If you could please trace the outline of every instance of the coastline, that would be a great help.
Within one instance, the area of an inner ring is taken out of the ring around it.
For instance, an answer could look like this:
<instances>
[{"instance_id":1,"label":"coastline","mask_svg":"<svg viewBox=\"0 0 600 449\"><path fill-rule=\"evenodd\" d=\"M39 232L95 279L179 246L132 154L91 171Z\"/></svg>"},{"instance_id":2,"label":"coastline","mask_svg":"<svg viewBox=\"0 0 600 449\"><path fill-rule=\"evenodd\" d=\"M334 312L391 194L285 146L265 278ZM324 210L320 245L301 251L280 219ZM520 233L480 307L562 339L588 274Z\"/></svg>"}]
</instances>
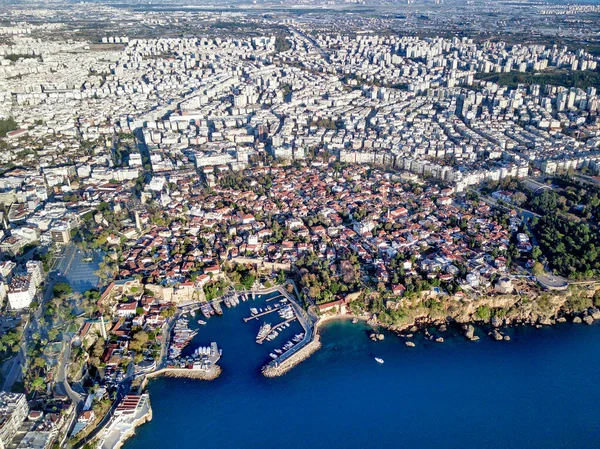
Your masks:
<instances>
[{"instance_id":1,"label":"coastline","mask_svg":"<svg viewBox=\"0 0 600 449\"><path fill-rule=\"evenodd\" d=\"M152 408L148 393L141 394L142 403L140 412L143 413L137 417L126 414L114 415L109 422L107 426L99 436L99 442L96 447L103 449L120 449L128 439L135 435L136 428L152 420L153 416ZM136 407L135 414L139 414Z\"/></svg>"},{"instance_id":2,"label":"coastline","mask_svg":"<svg viewBox=\"0 0 600 449\"><path fill-rule=\"evenodd\" d=\"M146 375L140 386L140 390L145 390L150 379L161 377L174 378L182 378L189 379L210 381L219 377L222 372L222 368L218 365L214 365L210 371L196 370L176 368L163 368ZM117 441L110 449L120 449L126 441L128 439L135 435L135 429L140 426L152 420L152 409L150 405L147 413L132 423L131 428L122 433Z\"/></svg>"},{"instance_id":3,"label":"coastline","mask_svg":"<svg viewBox=\"0 0 600 449\"><path fill-rule=\"evenodd\" d=\"M474 319L477 307L490 302L482 300L462 303L461 308L443 316L428 313L424 311L411 317L410 321L397 325L391 325L380 322L376 316L345 314L324 314L315 321L311 320L312 330L312 338L296 352L279 364L270 363L261 367L261 374L267 378L272 378L282 376L295 367L312 356L321 346L321 327L329 322L347 320L358 320L367 324L376 332L379 327L398 335L410 338L411 334L429 326L444 327L452 323L461 326L460 332L473 342L480 338L474 336L473 326L489 326L490 331L488 335L498 340L497 335L503 336L501 329L505 327L524 326L530 325L540 327L566 321L578 323L584 320L574 318L579 317L589 317L591 321L584 321L590 325L593 318L600 319L598 309L577 312L568 307L565 311L566 295L552 295L551 302L552 306L543 311L536 307L526 306L518 301L518 297L506 295L495 299L493 306L511 308L513 313L500 319L493 316L486 320ZM193 370L177 368L164 368L146 375L141 387L144 391L149 380L157 377L184 378L209 381L218 378L222 371L220 366L216 365L209 371ZM151 419L151 413L148 419L141 419L123 435L122 440L111 449L119 449L125 440L134 435L135 428ZM408 330L410 334L404 335Z\"/></svg>"},{"instance_id":4,"label":"coastline","mask_svg":"<svg viewBox=\"0 0 600 449\"><path fill-rule=\"evenodd\" d=\"M131 428L122 434L120 438L113 448L114 449L120 449L129 438L135 436L135 432L136 428L151 421L153 416L152 413L152 408L150 407L149 411L143 416L137 420L133 423Z\"/></svg>"},{"instance_id":5,"label":"coastline","mask_svg":"<svg viewBox=\"0 0 600 449\"><path fill-rule=\"evenodd\" d=\"M575 324L580 323L592 324L594 320L600 320L600 313L587 311L579 312L571 310L565 311L559 317L558 310L550 317L532 313L512 320L506 319L497 324L490 320L475 320L471 319L459 320L452 318L440 319L425 315L416 318L411 322L401 326L382 323L376 319L350 314L325 315L320 317L314 326L314 338L295 354L277 366L265 365L261 370L265 377L278 377L283 375L300 363L308 358L321 347L319 328L328 322L346 320L359 320L367 323L375 330L380 327L401 337L404 331L417 332L429 326L446 326L452 322L462 325L462 332L470 341L476 341L480 338L469 334L474 326L489 326L490 330L488 335L497 340L503 340L494 337L498 334L504 336L498 330L503 327L525 326L529 325L539 328L543 326L551 326L557 323L567 321L566 316L571 319L567 320Z\"/></svg>"},{"instance_id":6,"label":"coastline","mask_svg":"<svg viewBox=\"0 0 600 449\"><path fill-rule=\"evenodd\" d=\"M521 360L525 366L533 362L527 357L535 346L530 340L544 342L540 354L551 353L554 341L567 354L569 350L568 337L573 331L583 347L587 337L598 338L597 326L557 326L557 333L547 326L543 332L524 325L525 332L511 344L498 345L486 337L481 344L472 345L454 331L447 345L426 347L418 344L416 350L405 349L402 341L386 333L386 341L374 345L365 338L369 330L362 321L354 325L343 320L328 320L321 328L322 351L294 372L278 379L263 378L257 371L254 357L245 358L234 376L222 376L218 381L211 384L192 382L175 382L171 385L151 386L151 393L156 394L157 417L125 444L125 448L151 448L160 441L164 447L194 447L199 434L194 428L194 423L203 418L206 409L216 402L228 404L220 406L208 425L212 430L207 434L208 444L217 447L225 441L227 447L243 447L244 439L253 434L252 422L243 428L244 437L228 436L224 438L218 424L224 415L240 421L257 412L263 417L266 411L277 408L281 411L297 410L296 393L300 399L300 404L316 403L318 408L337 400L341 409L349 410L350 405L372 402L372 397L362 390L366 385L371 387L381 379L391 381L398 377L405 382L413 370L426 362L436 367L435 374L442 372L440 359L447 363L457 356L462 362L477 357L486 363L486 385L493 382L494 362L505 356L510 357L512 367ZM369 410L379 419L385 418L389 410L394 410L404 394L403 389L395 396L376 401ZM464 382L477 364L449 363L454 369L453 381ZM174 413L184 429L178 438L165 431L172 422ZM448 416L452 413L452 401L463 396L463 390L456 387L454 397L446 401ZM382 434L392 442L395 435L393 429L398 423L391 418L386 423L391 432ZM359 400L348 394L348 386L355 382L360 386ZM495 410L496 405L487 403L484 392L479 389L478 394L489 406L489 410ZM373 360L373 355L383 357L386 363L378 366ZM535 391L521 402L530 404L536 399ZM531 379L536 375L529 370L515 370ZM424 404L419 411L426 416L431 413L431 408ZM419 383L424 388L435 376L429 375ZM521 379L508 376L508 384L518 383ZM543 376L550 389L554 381L548 376ZM502 374L510 373L510 368L500 362L503 367ZM466 412L473 412L472 403L463 407ZM327 419L327 412L317 414L321 421ZM331 437L326 442L335 448L335 437ZM438 393L435 389L427 396L433 400ZM246 396L253 385L258 385L250 396ZM193 393L198 401L186 400ZM286 436L283 428L275 437ZM299 428L294 435L300 437L303 431ZM419 394L411 394L410 400L416 400ZM558 356L553 358L553 363L561 363ZM357 416L350 411L344 418ZM316 436L311 442L319 447ZM350 371L360 367L358 375ZM407 411L402 417L410 417L411 412ZM573 401L579 402L582 391L578 391L579 398ZM245 351L243 346L235 354ZM409 366L409 370L402 370L402 366ZM240 382L239 388L230 388ZM238 403L242 403L242 409L238 410ZM463 380L456 380L459 373ZM593 397L585 396L592 402Z\"/></svg>"},{"instance_id":7,"label":"coastline","mask_svg":"<svg viewBox=\"0 0 600 449\"><path fill-rule=\"evenodd\" d=\"M322 347L320 331L323 325L334 321L357 320L366 323L374 329L381 327L398 335L404 330L416 328L420 330L429 325L446 325L450 323L449 319L443 320L434 320L428 317L424 320L416 320L411 324L403 326L402 330L384 324L363 315L359 316L351 314L341 314L337 315L323 315L314 323L312 340L310 341L296 353L277 366L267 365L263 366L261 370L263 375L267 378L280 377L310 357ZM213 371L209 372L176 368L167 368L161 369L147 375L142 385L143 390L147 384L148 379L159 377L184 378L203 380L215 380L223 370L216 364ZM533 319L503 324L513 327L518 326L534 325L541 327L540 321L545 326L566 321L564 316L571 317L568 322L578 323L582 321L573 321L573 317L584 315L588 312L581 313L571 312L557 319ZM150 410L147 415L136 421L130 429L122 434L121 439L110 449L120 449L127 439L135 435L135 429L152 419L152 411ZM489 326L491 330L497 329L490 321L470 320L460 324ZM458 321L453 321L458 325Z\"/></svg>"}]
</instances>

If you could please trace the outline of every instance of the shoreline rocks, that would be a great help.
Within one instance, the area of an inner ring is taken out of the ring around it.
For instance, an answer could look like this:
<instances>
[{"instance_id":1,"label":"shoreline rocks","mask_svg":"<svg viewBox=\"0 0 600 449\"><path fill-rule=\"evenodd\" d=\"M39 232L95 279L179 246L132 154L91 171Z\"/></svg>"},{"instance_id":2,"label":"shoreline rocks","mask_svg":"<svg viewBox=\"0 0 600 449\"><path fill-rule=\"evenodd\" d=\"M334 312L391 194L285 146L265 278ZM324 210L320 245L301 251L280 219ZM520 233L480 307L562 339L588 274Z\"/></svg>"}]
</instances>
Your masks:
<instances>
[{"instance_id":1,"label":"shoreline rocks","mask_svg":"<svg viewBox=\"0 0 600 449\"><path fill-rule=\"evenodd\" d=\"M490 333L493 338L497 341L503 341L503 335L496 329L495 329Z\"/></svg>"},{"instance_id":2,"label":"shoreline rocks","mask_svg":"<svg viewBox=\"0 0 600 449\"><path fill-rule=\"evenodd\" d=\"M499 327L502 325L502 321L499 317L495 316L493 316L491 320L491 325L494 327Z\"/></svg>"},{"instance_id":3,"label":"shoreline rocks","mask_svg":"<svg viewBox=\"0 0 600 449\"><path fill-rule=\"evenodd\" d=\"M380 341L384 340L385 337L384 336L382 333L376 333L374 332L370 334L370 339L374 341Z\"/></svg>"},{"instance_id":4,"label":"shoreline rocks","mask_svg":"<svg viewBox=\"0 0 600 449\"><path fill-rule=\"evenodd\" d=\"M475 329L473 325L471 324L467 324L469 325L463 325L463 329L465 333L465 337L470 340L473 341L478 341L479 337L475 335Z\"/></svg>"}]
</instances>

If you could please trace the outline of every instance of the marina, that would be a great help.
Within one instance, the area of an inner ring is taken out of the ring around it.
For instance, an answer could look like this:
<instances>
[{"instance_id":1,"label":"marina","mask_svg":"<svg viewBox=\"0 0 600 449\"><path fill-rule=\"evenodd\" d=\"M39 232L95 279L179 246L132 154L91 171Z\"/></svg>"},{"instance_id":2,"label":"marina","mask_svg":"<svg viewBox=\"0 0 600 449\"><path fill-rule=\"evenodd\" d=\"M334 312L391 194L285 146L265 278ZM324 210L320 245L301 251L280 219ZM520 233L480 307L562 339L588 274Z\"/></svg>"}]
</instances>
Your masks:
<instances>
[{"instance_id":1,"label":"marina","mask_svg":"<svg viewBox=\"0 0 600 449\"><path fill-rule=\"evenodd\" d=\"M245 323L257 322L262 318L272 317L275 312L280 319L277 323L267 319L256 329L255 340L257 344L268 346L265 353L271 360L262 368L276 367L279 374L286 371L280 367L280 363L285 361L312 340L314 322L296 302L294 298L283 287L276 287L265 291L257 292L253 291L247 292L231 291L226 293L221 297L208 302L195 302L179 306L181 318L176 323L177 334L174 332L173 341L177 340L177 345L169 347L167 364L172 365L190 367L199 366L200 360L194 359L201 355L206 355L206 350L195 351L191 354L183 350L198 333L200 327L194 330L185 329L181 326L188 326L187 315L192 314L199 310L206 320L195 320L200 326L207 327L209 318L216 315L222 316L226 314L225 309L231 310L243 303L249 302L248 306L249 316L241 317ZM300 323L300 328L292 327L294 323ZM284 342L277 345L271 343L280 340Z\"/></svg>"},{"instance_id":2,"label":"marina","mask_svg":"<svg viewBox=\"0 0 600 449\"><path fill-rule=\"evenodd\" d=\"M242 302L246 302L248 299L248 295L244 293L230 292L219 298L210 301L196 302L185 304L179 307L182 314L195 312L199 310L207 320L213 315L223 315L223 309L222 305L223 303L227 309L238 306Z\"/></svg>"},{"instance_id":3,"label":"marina","mask_svg":"<svg viewBox=\"0 0 600 449\"><path fill-rule=\"evenodd\" d=\"M266 341L273 341L279 337L281 332L290 327L292 322L298 321L304 331L294 335L279 348L275 348L268 354L272 360L261 369L265 375L270 375L275 372L271 369L276 368L277 375L284 373L287 369L282 369L279 364L287 360L305 346L312 340L313 332L313 322L305 312L298 306L293 297L286 292L282 287L276 290L274 295L265 299L265 304L277 300L277 304L273 305L269 304L265 308L255 307L250 308L251 316L243 318L245 323L249 322L271 314L277 312L283 321L275 325L265 322L260 328L256 338L256 343L262 344ZM289 363L290 368L295 362Z\"/></svg>"},{"instance_id":4,"label":"marina","mask_svg":"<svg viewBox=\"0 0 600 449\"><path fill-rule=\"evenodd\" d=\"M210 371L216 364L223 353L218 347L216 342L212 342L209 346L202 346L195 349L191 354L185 355L184 351L196 336L198 331L189 327L190 321L184 316L177 319L173 327L166 362L167 368L177 368ZM198 320L199 325L201 323L207 324L201 320Z\"/></svg>"},{"instance_id":5,"label":"marina","mask_svg":"<svg viewBox=\"0 0 600 449\"><path fill-rule=\"evenodd\" d=\"M280 295L274 296L270 298L266 299L266 302L269 302L283 298L285 297L281 294Z\"/></svg>"},{"instance_id":6,"label":"marina","mask_svg":"<svg viewBox=\"0 0 600 449\"><path fill-rule=\"evenodd\" d=\"M255 342L265 347L264 356L269 361L260 369L265 376L280 376L293 366L306 358L320 346L317 341L304 352L299 351L313 341L314 329L316 318L312 318L299 306L294 297L287 292L282 286L259 292L251 291L247 292L233 291L226 292L223 296L208 302L193 302L179 305L179 318L175 319L170 343L162 366L168 369L189 370L211 370L222 355L222 349L211 350L211 346L201 345L195 340L206 339L206 334L211 327L210 318L214 316L224 316L232 313L241 318L248 325L258 322L264 317L262 324L253 324ZM235 308L247 301L248 305L234 312ZM205 319L198 319L198 313L202 314ZM280 318L273 323L273 316ZM195 345L193 350L188 347ZM276 340L282 341L277 345ZM218 326L224 322L220 320ZM249 315L243 316L248 311Z\"/></svg>"}]
</instances>

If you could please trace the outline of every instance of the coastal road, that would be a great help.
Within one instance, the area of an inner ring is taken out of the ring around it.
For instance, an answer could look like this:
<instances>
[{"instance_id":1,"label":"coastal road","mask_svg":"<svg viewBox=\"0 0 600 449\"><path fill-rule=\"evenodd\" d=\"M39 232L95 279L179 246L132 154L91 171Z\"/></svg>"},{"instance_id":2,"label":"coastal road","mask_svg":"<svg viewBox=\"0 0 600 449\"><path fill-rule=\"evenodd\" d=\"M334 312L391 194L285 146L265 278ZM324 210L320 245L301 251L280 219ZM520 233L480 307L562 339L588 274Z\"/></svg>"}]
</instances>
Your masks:
<instances>
[{"instance_id":1,"label":"coastal road","mask_svg":"<svg viewBox=\"0 0 600 449\"><path fill-rule=\"evenodd\" d=\"M89 435L74 446L74 449L80 449L87 443L95 439L103 430L105 426L109 423L113 416L116 409L125 395L126 395L130 388L130 384L131 380L128 379L117 386L117 393L114 401L110 409L98 424L95 429L92 430Z\"/></svg>"}]
</instances>

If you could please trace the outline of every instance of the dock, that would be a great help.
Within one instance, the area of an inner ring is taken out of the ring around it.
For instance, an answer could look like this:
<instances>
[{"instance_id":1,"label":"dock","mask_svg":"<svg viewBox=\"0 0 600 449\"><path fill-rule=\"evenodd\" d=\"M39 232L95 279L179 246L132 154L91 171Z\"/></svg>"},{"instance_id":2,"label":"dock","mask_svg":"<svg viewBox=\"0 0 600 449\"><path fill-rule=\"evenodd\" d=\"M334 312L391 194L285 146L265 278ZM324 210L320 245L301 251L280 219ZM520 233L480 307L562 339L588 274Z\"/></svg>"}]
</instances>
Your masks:
<instances>
[{"instance_id":1,"label":"dock","mask_svg":"<svg viewBox=\"0 0 600 449\"><path fill-rule=\"evenodd\" d=\"M296 320L297 318L295 315L294 317L280 323L273 327L269 333L262 338L261 339L257 339L256 341L258 344L262 344L263 342L270 333L279 329L284 326L285 326L286 323L289 323Z\"/></svg>"},{"instance_id":2,"label":"dock","mask_svg":"<svg viewBox=\"0 0 600 449\"><path fill-rule=\"evenodd\" d=\"M258 319L258 318L277 311L282 307L274 307L273 309L269 310L267 310L258 314L243 318L244 322L247 322L254 319Z\"/></svg>"},{"instance_id":3,"label":"dock","mask_svg":"<svg viewBox=\"0 0 600 449\"><path fill-rule=\"evenodd\" d=\"M283 296L285 295L280 294L279 295L266 299L265 303L266 302L269 302L274 300L278 300L286 297Z\"/></svg>"}]
</instances>

